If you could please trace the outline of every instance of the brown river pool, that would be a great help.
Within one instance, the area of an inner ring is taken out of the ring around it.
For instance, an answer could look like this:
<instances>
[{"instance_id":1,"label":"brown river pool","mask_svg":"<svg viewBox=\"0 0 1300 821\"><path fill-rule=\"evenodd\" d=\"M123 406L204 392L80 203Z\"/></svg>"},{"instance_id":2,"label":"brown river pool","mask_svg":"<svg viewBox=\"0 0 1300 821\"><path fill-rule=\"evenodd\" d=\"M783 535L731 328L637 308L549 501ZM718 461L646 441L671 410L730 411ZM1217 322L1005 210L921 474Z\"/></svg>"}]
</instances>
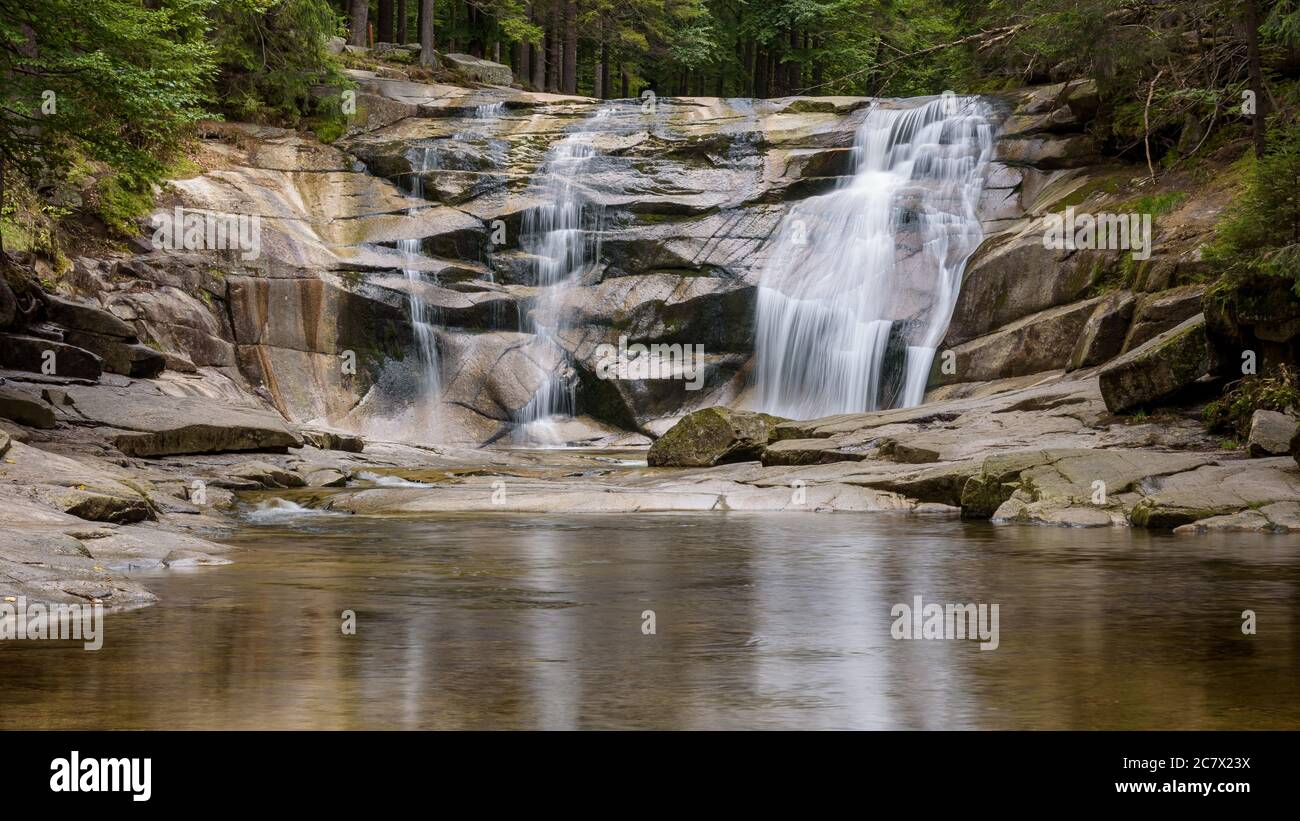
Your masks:
<instances>
[{"instance_id":1,"label":"brown river pool","mask_svg":"<svg viewBox=\"0 0 1300 821\"><path fill-rule=\"evenodd\" d=\"M133 573L161 597L157 606L107 616L103 649L90 653L74 642L0 642L0 728L1300 728L1300 537L1256 535L1178 537L1126 530L996 526L905 514L730 513L562 516L470 515L376 518L293 513L248 524L231 542L241 548L231 566ZM998 605L998 648L981 651L979 640L893 639L894 608L918 596L925 602ZM1256 634L1242 634L1243 610L1255 611ZM344 611L355 612L355 635L344 634Z\"/></svg>"}]
</instances>

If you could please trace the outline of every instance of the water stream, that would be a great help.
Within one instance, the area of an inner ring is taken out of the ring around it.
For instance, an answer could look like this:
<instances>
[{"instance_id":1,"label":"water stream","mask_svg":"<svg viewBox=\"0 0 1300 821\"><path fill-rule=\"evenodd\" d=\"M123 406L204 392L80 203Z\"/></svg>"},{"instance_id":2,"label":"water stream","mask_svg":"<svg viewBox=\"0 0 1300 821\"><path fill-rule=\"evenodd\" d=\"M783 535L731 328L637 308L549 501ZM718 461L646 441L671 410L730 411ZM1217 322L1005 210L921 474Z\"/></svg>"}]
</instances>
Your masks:
<instances>
[{"instance_id":1,"label":"water stream","mask_svg":"<svg viewBox=\"0 0 1300 821\"><path fill-rule=\"evenodd\" d=\"M558 340L562 327L561 305L566 289L579 281L584 273L600 262L600 238L605 216L604 206L588 198L581 181L597 152L592 143L614 112L613 106L603 106L551 148L538 172L535 192L543 203L526 211L522 219L521 246L535 257L534 282L541 289L529 308L522 308L521 326L562 350ZM530 402L516 414L519 425L515 439L522 443L554 444L559 441L556 425L576 413L575 377L567 362L544 382Z\"/></svg>"},{"instance_id":2,"label":"water stream","mask_svg":"<svg viewBox=\"0 0 1300 821\"><path fill-rule=\"evenodd\" d=\"M409 283L408 307L416 343L416 353L419 365L417 372L420 382L415 395L435 409L441 393L441 379L435 327L436 321L420 292L426 280L424 274L413 262L423 255L421 238L398 240L398 249L409 263L402 271ZM434 167L436 152L432 146L425 145L417 148L420 159L412 178L409 194L417 199L424 200L424 178ZM407 217L412 217L427 206L417 205L408 210Z\"/></svg>"},{"instance_id":3,"label":"water stream","mask_svg":"<svg viewBox=\"0 0 1300 821\"><path fill-rule=\"evenodd\" d=\"M976 212L984 167L991 157L992 131L977 98L944 97L908 109L875 105L858 131L855 147L856 173L833 192L796 203L778 228L760 284L756 322L755 404L764 411L801 419L921 403L935 350L942 340L955 305L965 262L984 236Z\"/></svg>"}]
</instances>

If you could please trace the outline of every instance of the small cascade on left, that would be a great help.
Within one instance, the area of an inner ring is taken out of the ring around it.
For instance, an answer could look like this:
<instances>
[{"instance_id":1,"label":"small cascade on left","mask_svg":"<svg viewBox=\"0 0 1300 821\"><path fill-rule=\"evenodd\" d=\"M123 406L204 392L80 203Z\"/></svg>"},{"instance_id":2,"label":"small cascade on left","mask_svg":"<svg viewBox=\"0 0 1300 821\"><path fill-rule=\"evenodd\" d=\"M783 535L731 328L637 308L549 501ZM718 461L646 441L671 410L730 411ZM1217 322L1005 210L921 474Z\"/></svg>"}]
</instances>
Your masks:
<instances>
[{"instance_id":1,"label":"small cascade on left","mask_svg":"<svg viewBox=\"0 0 1300 821\"><path fill-rule=\"evenodd\" d=\"M418 235L419 217L434 204L428 196L427 181L440 170L440 146L449 140L437 138L418 142L409 147L410 173L403 187L411 202L404 215L417 235L395 241L395 246L401 260L397 265L406 281L405 298L415 348L406 360L386 371L380 378L382 410L378 410L370 425L371 434L418 442L441 442L454 433L454 419L444 416L442 358L439 347L439 333L444 323L439 307L429 302L427 292L429 285L439 285L436 261L426 255L424 238ZM492 122L504 113L504 104L495 103L476 106L461 130L451 135L448 146L453 152L461 141L491 141Z\"/></svg>"},{"instance_id":2,"label":"small cascade on left","mask_svg":"<svg viewBox=\"0 0 1300 821\"><path fill-rule=\"evenodd\" d=\"M410 421L420 429L411 432L430 439L435 435L441 391L441 372L435 327L437 319L421 292L426 281L426 274L420 267L418 260L423 257L422 240L418 238L398 240L397 247L404 259L402 271L408 282L408 310L416 346L417 366L413 369L416 382L412 392L414 417ZM424 200L424 177L436 167L436 151L426 144L416 149L420 155L407 192L418 200ZM407 217L413 217L426 206L414 203L407 211ZM436 275L431 275L432 280L436 283Z\"/></svg>"}]
</instances>

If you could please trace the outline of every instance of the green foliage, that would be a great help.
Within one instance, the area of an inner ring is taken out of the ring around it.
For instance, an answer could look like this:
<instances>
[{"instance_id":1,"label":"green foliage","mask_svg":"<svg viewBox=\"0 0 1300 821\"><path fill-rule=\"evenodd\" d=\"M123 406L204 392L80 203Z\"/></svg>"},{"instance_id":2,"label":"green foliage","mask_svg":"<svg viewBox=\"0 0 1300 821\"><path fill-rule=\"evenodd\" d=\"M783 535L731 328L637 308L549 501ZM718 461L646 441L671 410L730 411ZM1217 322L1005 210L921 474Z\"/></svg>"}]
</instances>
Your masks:
<instances>
[{"instance_id":1,"label":"green foliage","mask_svg":"<svg viewBox=\"0 0 1300 821\"><path fill-rule=\"evenodd\" d=\"M1167 214L1177 209L1189 197L1186 192L1178 191L1169 191L1145 196L1124 202L1116 207L1115 211L1144 214L1149 213L1154 217Z\"/></svg>"},{"instance_id":2,"label":"green foliage","mask_svg":"<svg viewBox=\"0 0 1300 821\"><path fill-rule=\"evenodd\" d=\"M130 174L134 184L157 182L194 121L205 115L202 105L203 86L211 67L211 50L203 36L211 0L159 0L146 5L132 0L43 0L39 3L7 3L0 18L0 172L20 176L38 190L57 184L80 158L95 161Z\"/></svg>"},{"instance_id":3,"label":"green foliage","mask_svg":"<svg viewBox=\"0 0 1300 821\"><path fill-rule=\"evenodd\" d=\"M97 206L96 211L105 224L116 233L123 236L130 236L138 233L137 221L151 210L153 202L152 186L149 182L123 170L108 175L99 181L96 192Z\"/></svg>"},{"instance_id":4,"label":"green foliage","mask_svg":"<svg viewBox=\"0 0 1300 821\"><path fill-rule=\"evenodd\" d=\"M1208 404L1203 411L1204 422L1212 431L1234 434L1237 439L1244 440L1248 436L1252 414L1257 410L1286 411L1300 406L1300 394L1289 371L1284 368L1280 377L1270 378L1251 376L1243 378L1232 386L1218 399Z\"/></svg>"},{"instance_id":5,"label":"green foliage","mask_svg":"<svg viewBox=\"0 0 1300 821\"><path fill-rule=\"evenodd\" d=\"M1218 228L1215 242L1206 255L1235 276L1259 274L1288 278L1295 283L1296 294L1300 294L1300 124L1285 128L1277 128L1270 133L1269 147L1263 159L1246 159L1246 178L1243 190Z\"/></svg>"},{"instance_id":6,"label":"green foliage","mask_svg":"<svg viewBox=\"0 0 1300 821\"><path fill-rule=\"evenodd\" d=\"M339 32L340 22L326 0L226 0L212 9L211 38L217 69L212 96L216 108L238 119L292 125L313 109L313 86L349 86L326 46L328 38ZM337 100L320 112L323 119L338 121L343 118Z\"/></svg>"}]
</instances>

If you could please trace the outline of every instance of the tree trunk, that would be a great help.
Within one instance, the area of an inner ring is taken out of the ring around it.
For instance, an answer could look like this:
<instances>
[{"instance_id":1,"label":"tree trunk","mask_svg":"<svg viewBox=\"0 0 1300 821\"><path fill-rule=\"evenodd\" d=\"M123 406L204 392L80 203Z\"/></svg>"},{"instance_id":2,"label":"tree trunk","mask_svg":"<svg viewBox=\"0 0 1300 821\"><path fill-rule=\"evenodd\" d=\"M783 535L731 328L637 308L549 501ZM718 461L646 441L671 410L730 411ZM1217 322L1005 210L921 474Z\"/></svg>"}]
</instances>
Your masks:
<instances>
[{"instance_id":1,"label":"tree trunk","mask_svg":"<svg viewBox=\"0 0 1300 821\"><path fill-rule=\"evenodd\" d=\"M368 0L351 0L350 7L350 20L349 41L351 45L363 47L367 45L368 9L369 5Z\"/></svg>"},{"instance_id":2,"label":"tree trunk","mask_svg":"<svg viewBox=\"0 0 1300 821\"><path fill-rule=\"evenodd\" d=\"M626 99L630 97L629 88L629 77L624 68L620 64L619 71L621 82L621 98Z\"/></svg>"},{"instance_id":3,"label":"tree trunk","mask_svg":"<svg viewBox=\"0 0 1300 821\"><path fill-rule=\"evenodd\" d=\"M437 68L437 62L434 43L434 0L420 0L420 19L419 24L420 32L421 56L420 60L422 65L432 68Z\"/></svg>"},{"instance_id":4,"label":"tree trunk","mask_svg":"<svg viewBox=\"0 0 1300 821\"><path fill-rule=\"evenodd\" d=\"M451 0L450 7L450 13L447 30L448 42L448 53L457 53L457 42L456 38L457 24L457 9L459 4L459 0Z\"/></svg>"},{"instance_id":5,"label":"tree trunk","mask_svg":"<svg viewBox=\"0 0 1300 821\"><path fill-rule=\"evenodd\" d=\"M820 55L814 59L813 66L813 77L812 82L815 87L820 87L824 81L824 65ZM821 41L820 38L814 38L813 43L814 50L819 49ZM818 93L826 93L820 91Z\"/></svg>"},{"instance_id":6,"label":"tree trunk","mask_svg":"<svg viewBox=\"0 0 1300 821\"><path fill-rule=\"evenodd\" d=\"M0 155L0 213L3 213L4 206L6 201L6 190L5 163L3 157ZM7 266L7 256L4 249L3 232L0 230L0 287L5 287L4 270ZM4 327L8 320L0 321L0 327Z\"/></svg>"},{"instance_id":7,"label":"tree trunk","mask_svg":"<svg viewBox=\"0 0 1300 821\"><path fill-rule=\"evenodd\" d=\"M593 96L599 99L605 99L607 95L603 75L603 62L606 56L604 36L604 22L603 18L599 21L597 30L598 46L593 75Z\"/></svg>"},{"instance_id":8,"label":"tree trunk","mask_svg":"<svg viewBox=\"0 0 1300 821\"><path fill-rule=\"evenodd\" d=\"M408 42L408 13L407 0L397 0L396 26L395 35L397 44L404 44Z\"/></svg>"},{"instance_id":9,"label":"tree trunk","mask_svg":"<svg viewBox=\"0 0 1300 821\"><path fill-rule=\"evenodd\" d=\"M564 92L568 94L577 94L577 68L578 52L577 19L578 15L576 0L566 0L564 11L564 61L563 74Z\"/></svg>"},{"instance_id":10,"label":"tree trunk","mask_svg":"<svg viewBox=\"0 0 1300 821\"><path fill-rule=\"evenodd\" d=\"M560 29L562 25L562 12L561 5L565 0L554 0L551 4L547 29L548 48L546 72L546 91L554 93L559 92L562 81L562 45Z\"/></svg>"},{"instance_id":11,"label":"tree trunk","mask_svg":"<svg viewBox=\"0 0 1300 821\"><path fill-rule=\"evenodd\" d=\"M742 61L742 96L755 97L754 80L754 42L750 39L746 39L744 45Z\"/></svg>"},{"instance_id":12,"label":"tree trunk","mask_svg":"<svg viewBox=\"0 0 1300 821\"><path fill-rule=\"evenodd\" d=\"M801 64L797 58L799 48L798 33L792 28L789 34L789 42L791 58L787 64L786 81L787 93L792 95L798 93L801 83Z\"/></svg>"},{"instance_id":13,"label":"tree trunk","mask_svg":"<svg viewBox=\"0 0 1300 821\"><path fill-rule=\"evenodd\" d=\"M394 41L393 36L394 27L393 12L393 0L378 0L378 41L390 43Z\"/></svg>"},{"instance_id":14,"label":"tree trunk","mask_svg":"<svg viewBox=\"0 0 1300 821\"><path fill-rule=\"evenodd\" d=\"M608 49L608 36L605 24L602 20L600 55L600 61L598 69L598 75L600 79L600 92L599 96L603 99L609 99L612 95L610 84L611 79Z\"/></svg>"},{"instance_id":15,"label":"tree trunk","mask_svg":"<svg viewBox=\"0 0 1300 821\"><path fill-rule=\"evenodd\" d=\"M532 86L539 91L544 90L545 70L545 51L546 41L544 33L542 39L531 46L532 56L531 62ZM544 19L544 12L541 6L542 0L536 0L532 5L531 20L535 25L542 26Z\"/></svg>"},{"instance_id":16,"label":"tree trunk","mask_svg":"<svg viewBox=\"0 0 1300 821\"><path fill-rule=\"evenodd\" d=\"M1259 17L1258 0L1244 0L1245 33L1247 44L1250 89L1253 93L1255 100L1255 110L1252 120L1252 132L1256 157L1263 157L1266 147L1266 123L1267 103L1262 72L1259 42Z\"/></svg>"}]
</instances>

